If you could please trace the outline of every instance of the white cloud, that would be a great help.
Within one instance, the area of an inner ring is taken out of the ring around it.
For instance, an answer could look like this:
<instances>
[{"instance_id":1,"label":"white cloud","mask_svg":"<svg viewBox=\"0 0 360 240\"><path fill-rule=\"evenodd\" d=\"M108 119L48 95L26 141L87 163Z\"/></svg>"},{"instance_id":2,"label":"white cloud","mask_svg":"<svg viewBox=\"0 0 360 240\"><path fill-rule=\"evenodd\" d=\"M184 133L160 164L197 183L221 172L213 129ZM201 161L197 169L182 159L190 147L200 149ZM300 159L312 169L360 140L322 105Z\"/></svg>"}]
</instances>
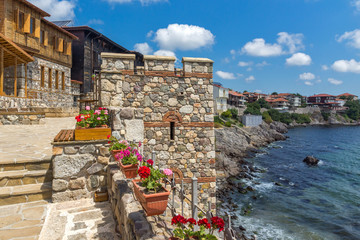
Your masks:
<instances>
[{"instance_id":1,"label":"white cloud","mask_svg":"<svg viewBox=\"0 0 360 240\"><path fill-rule=\"evenodd\" d=\"M251 75L252 76L250 76L244 80L247 82L251 82L255 80L255 77Z\"/></svg>"},{"instance_id":2,"label":"white cloud","mask_svg":"<svg viewBox=\"0 0 360 240\"><path fill-rule=\"evenodd\" d=\"M329 69L327 65L322 65L321 69L322 67L322 70L327 71Z\"/></svg>"},{"instance_id":3,"label":"white cloud","mask_svg":"<svg viewBox=\"0 0 360 240\"><path fill-rule=\"evenodd\" d=\"M309 81L305 81L305 85L312 86L315 84Z\"/></svg>"},{"instance_id":4,"label":"white cloud","mask_svg":"<svg viewBox=\"0 0 360 240\"><path fill-rule=\"evenodd\" d=\"M355 7L356 11L359 11L360 13L360 0L352 0L351 3L352 6Z\"/></svg>"},{"instance_id":5,"label":"white cloud","mask_svg":"<svg viewBox=\"0 0 360 240\"><path fill-rule=\"evenodd\" d=\"M331 84L338 85L342 84L343 82L344 81L333 79L335 78L328 78L328 80Z\"/></svg>"},{"instance_id":6,"label":"white cloud","mask_svg":"<svg viewBox=\"0 0 360 240\"><path fill-rule=\"evenodd\" d=\"M236 78L234 74L234 73L227 72L221 71L217 71L216 73L220 78L228 80L236 79Z\"/></svg>"},{"instance_id":7,"label":"white cloud","mask_svg":"<svg viewBox=\"0 0 360 240\"><path fill-rule=\"evenodd\" d=\"M202 27L192 25L182 24L171 24L166 28L158 29L155 34L154 41L159 45L161 49L172 50L170 51L181 50L185 51L190 50L195 50L204 47L208 47L214 44L215 36L208 30Z\"/></svg>"},{"instance_id":8,"label":"white cloud","mask_svg":"<svg viewBox=\"0 0 360 240\"><path fill-rule=\"evenodd\" d=\"M237 73L237 75L239 78L245 76L243 74Z\"/></svg>"},{"instance_id":9,"label":"white cloud","mask_svg":"<svg viewBox=\"0 0 360 240\"><path fill-rule=\"evenodd\" d=\"M298 53L294 54L289 58L286 59L286 63L287 65L296 66L301 66L310 65L312 61L310 56L303 53Z\"/></svg>"},{"instance_id":10,"label":"white cloud","mask_svg":"<svg viewBox=\"0 0 360 240\"><path fill-rule=\"evenodd\" d=\"M349 45L355 48L360 48L360 29L355 29L355 30L350 32L346 32L342 35L336 39L339 42L347 41L348 45Z\"/></svg>"},{"instance_id":11,"label":"white cloud","mask_svg":"<svg viewBox=\"0 0 360 240\"><path fill-rule=\"evenodd\" d=\"M236 53L236 50L232 49L231 51L230 49L230 54L233 55L237 54Z\"/></svg>"},{"instance_id":12,"label":"white cloud","mask_svg":"<svg viewBox=\"0 0 360 240\"><path fill-rule=\"evenodd\" d=\"M277 34L278 36L277 43L272 44L268 43L267 44L263 38L256 38L249 42L244 45L241 51L248 55L262 57L266 57L277 56L285 54L291 54L297 51L304 49L304 46L302 42L304 37L302 33L294 34L290 34L286 32L281 32Z\"/></svg>"},{"instance_id":13,"label":"white cloud","mask_svg":"<svg viewBox=\"0 0 360 240\"><path fill-rule=\"evenodd\" d=\"M299 78L302 80L311 80L315 79L315 75L309 72L305 73L303 73L299 75Z\"/></svg>"},{"instance_id":14,"label":"white cloud","mask_svg":"<svg viewBox=\"0 0 360 240\"><path fill-rule=\"evenodd\" d=\"M104 0L110 3L116 3L121 4L134 2L138 1L144 6L149 5L153 3L163 2L167 2L167 0Z\"/></svg>"},{"instance_id":15,"label":"white cloud","mask_svg":"<svg viewBox=\"0 0 360 240\"><path fill-rule=\"evenodd\" d=\"M154 32L154 30L153 32L152 30L148 32L146 36L147 38L151 38L153 36Z\"/></svg>"},{"instance_id":16,"label":"white cloud","mask_svg":"<svg viewBox=\"0 0 360 240\"><path fill-rule=\"evenodd\" d=\"M228 63L230 63L230 59L229 58L225 58L224 57L223 62Z\"/></svg>"},{"instance_id":17,"label":"white cloud","mask_svg":"<svg viewBox=\"0 0 360 240\"><path fill-rule=\"evenodd\" d=\"M360 73L360 63L353 59L349 60L341 60L335 61L331 67L336 71L341 72L345 72Z\"/></svg>"},{"instance_id":18,"label":"white cloud","mask_svg":"<svg viewBox=\"0 0 360 240\"><path fill-rule=\"evenodd\" d=\"M304 35L300 33L296 34L289 34L286 32L281 32L279 33L278 34L279 38L278 36L277 42L282 45L284 45L288 47L288 52L291 54L303 49L304 49L304 46L302 42Z\"/></svg>"},{"instance_id":19,"label":"white cloud","mask_svg":"<svg viewBox=\"0 0 360 240\"><path fill-rule=\"evenodd\" d=\"M43 10L49 13L52 16L48 19L50 20L70 20L74 19L75 15L74 10L76 3L75 5L76 0L29 0L29 3L30 2L38 7Z\"/></svg>"},{"instance_id":20,"label":"white cloud","mask_svg":"<svg viewBox=\"0 0 360 240\"><path fill-rule=\"evenodd\" d=\"M88 24L91 25L104 25L104 22L100 19L92 19L90 20L89 20Z\"/></svg>"},{"instance_id":21,"label":"white cloud","mask_svg":"<svg viewBox=\"0 0 360 240\"><path fill-rule=\"evenodd\" d=\"M262 93L262 90L256 89L258 90L253 91L257 93Z\"/></svg>"},{"instance_id":22,"label":"white cloud","mask_svg":"<svg viewBox=\"0 0 360 240\"><path fill-rule=\"evenodd\" d=\"M260 67L271 65L265 61L264 61L260 63L255 64L257 65L255 66Z\"/></svg>"},{"instance_id":23,"label":"white cloud","mask_svg":"<svg viewBox=\"0 0 360 240\"><path fill-rule=\"evenodd\" d=\"M238 64L238 66L243 67L251 66L253 63L254 62L248 62L240 61Z\"/></svg>"},{"instance_id":24,"label":"white cloud","mask_svg":"<svg viewBox=\"0 0 360 240\"><path fill-rule=\"evenodd\" d=\"M249 67L245 70L247 71L251 71L254 70L250 67Z\"/></svg>"},{"instance_id":25,"label":"white cloud","mask_svg":"<svg viewBox=\"0 0 360 240\"><path fill-rule=\"evenodd\" d=\"M167 50L161 50L163 49L159 50L155 52L154 51L154 55L161 56L165 56L176 57L175 53L171 51Z\"/></svg>"},{"instance_id":26,"label":"white cloud","mask_svg":"<svg viewBox=\"0 0 360 240\"><path fill-rule=\"evenodd\" d=\"M263 38L258 38L256 39L255 39L250 42L246 43L242 49L242 52L248 55L260 57L265 57L278 56L282 54L282 47L278 44L267 44Z\"/></svg>"},{"instance_id":27,"label":"white cloud","mask_svg":"<svg viewBox=\"0 0 360 240\"><path fill-rule=\"evenodd\" d=\"M147 44L149 43L138 43L134 45L134 50L141 53L145 55L151 54L153 51L153 49Z\"/></svg>"}]
</instances>

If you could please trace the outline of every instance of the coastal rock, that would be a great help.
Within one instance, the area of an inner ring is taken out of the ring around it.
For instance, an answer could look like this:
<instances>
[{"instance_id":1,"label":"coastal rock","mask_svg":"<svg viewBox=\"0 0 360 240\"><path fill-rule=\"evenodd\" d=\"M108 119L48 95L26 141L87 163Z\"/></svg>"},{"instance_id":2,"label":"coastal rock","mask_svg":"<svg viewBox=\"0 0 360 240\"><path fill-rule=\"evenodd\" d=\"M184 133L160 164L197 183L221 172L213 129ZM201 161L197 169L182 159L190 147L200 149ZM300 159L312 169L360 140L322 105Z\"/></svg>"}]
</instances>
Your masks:
<instances>
[{"instance_id":1,"label":"coastal rock","mask_svg":"<svg viewBox=\"0 0 360 240\"><path fill-rule=\"evenodd\" d=\"M316 158L312 156L308 156L302 161L309 165L314 166L318 164L319 162L320 161Z\"/></svg>"},{"instance_id":2,"label":"coastal rock","mask_svg":"<svg viewBox=\"0 0 360 240\"><path fill-rule=\"evenodd\" d=\"M284 134L282 133L287 133L288 131L286 124L279 122L275 122L277 121L273 122L270 124L270 128L276 130L278 132Z\"/></svg>"}]
</instances>

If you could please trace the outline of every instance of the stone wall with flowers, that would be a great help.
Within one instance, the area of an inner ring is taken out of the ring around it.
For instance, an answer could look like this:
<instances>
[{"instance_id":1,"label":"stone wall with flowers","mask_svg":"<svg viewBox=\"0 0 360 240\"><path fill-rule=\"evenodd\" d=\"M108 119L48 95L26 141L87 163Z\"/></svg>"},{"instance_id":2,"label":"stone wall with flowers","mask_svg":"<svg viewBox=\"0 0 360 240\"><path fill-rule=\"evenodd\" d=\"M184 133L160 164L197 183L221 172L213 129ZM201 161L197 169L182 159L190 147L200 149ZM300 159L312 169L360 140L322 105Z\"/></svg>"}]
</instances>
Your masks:
<instances>
[{"instance_id":1,"label":"stone wall with flowers","mask_svg":"<svg viewBox=\"0 0 360 240\"><path fill-rule=\"evenodd\" d=\"M59 202L85 198L90 198L94 196L94 192L102 188L106 188L107 184L106 170L110 158L110 154L108 149L109 145L107 140L96 140L94 141L82 141L60 142L53 142L53 153L52 162L53 176L52 187L53 191L52 198L53 202Z\"/></svg>"},{"instance_id":2,"label":"stone wall with flowers","mask_svg":"<svg viewBox=\"0 0 360 240\"><path fill-rule=\"evenodd\" d=\"M150 56L144 55L144 67L134 67L135 54L125 54L102 53L101 90L101 106L109 108L115 112L113 118L114 134L127 140L144 141L144 155L148 156L152 151L156 151L156 163L163 167L170 167L174 172L178 180L183 179L185 183L186 193L189 197L191 179L194 175L198 178L199 188L200 206L205 207L210 200L214 209L216 201L215 193L216 183L215 158L215 139L213 125L213 89L212 82L213 60L201 58L182 58L183 69L175 69L175 57Z\"/></svg>"}]
</instances>

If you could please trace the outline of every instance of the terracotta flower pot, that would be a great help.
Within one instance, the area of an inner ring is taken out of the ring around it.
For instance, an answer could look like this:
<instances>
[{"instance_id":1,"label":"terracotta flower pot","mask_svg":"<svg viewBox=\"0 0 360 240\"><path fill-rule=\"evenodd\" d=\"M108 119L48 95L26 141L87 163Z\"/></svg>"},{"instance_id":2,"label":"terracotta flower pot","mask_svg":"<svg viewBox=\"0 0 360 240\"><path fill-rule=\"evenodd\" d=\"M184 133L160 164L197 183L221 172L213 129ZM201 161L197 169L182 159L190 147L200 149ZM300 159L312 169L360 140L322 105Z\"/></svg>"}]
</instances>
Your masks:
<instances>
[{"instance_id":1,"label":"terracotta flower pot","mask_svg":"<svg viewBox=\"0 0 360 240\"><path fill-rule=\"evenodd\" d=\"M121 170L128 179L135 178L137 176L138 164L124 165L120 162L122 161L118 161L118 165L119 165Z\"/></svg>"},{"instance_id":2,"label":"terracotta flower pot","mask_svg":"<svg viewBox=\"0 0 360 240\"><path fill-rule=\"evenodd\" d=\"M134 191L135 195L144 209L146 213L147 216L151 216L158 215L164 213L167 207L168 199L170 192L163 188L164 192L151 194L146 194L141 190L139 185L137 184L140 180L136 179L138 180L132 180L132 181L134 185Z\"/></svg>"},{"instance_id":3,"label":"terracotta flower pot","mask_svg":"<svg viewBox=\"0 0 360 240\"><path fill-rule=\"evenodd\" d=\"M115 160L116 160L115 155L121 152L123 150L111 150L111 153L114 159Z\"/></svg>"}]
</instances>

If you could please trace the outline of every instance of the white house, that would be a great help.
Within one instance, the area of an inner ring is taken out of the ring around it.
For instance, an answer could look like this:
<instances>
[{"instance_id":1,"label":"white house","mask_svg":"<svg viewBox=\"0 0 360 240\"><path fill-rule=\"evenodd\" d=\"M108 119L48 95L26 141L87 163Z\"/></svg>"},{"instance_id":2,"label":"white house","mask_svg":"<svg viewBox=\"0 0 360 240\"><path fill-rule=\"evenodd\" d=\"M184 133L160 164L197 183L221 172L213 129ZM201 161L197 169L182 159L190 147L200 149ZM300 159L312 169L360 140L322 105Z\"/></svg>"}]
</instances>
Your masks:
<instances>
[{"instance_id":1,"label":"white house","mask_svg":"<svg viewBox=\"0 0 360 240\"><path fill-rule=\"evenodd\" d=\"M229 96L229 89L225 88L220 85L216 84L213 84L213 89L214 105L214 109L215 113L221 114L222 112L227 111L227 104Z\"/></svg>"}]
</instances>

